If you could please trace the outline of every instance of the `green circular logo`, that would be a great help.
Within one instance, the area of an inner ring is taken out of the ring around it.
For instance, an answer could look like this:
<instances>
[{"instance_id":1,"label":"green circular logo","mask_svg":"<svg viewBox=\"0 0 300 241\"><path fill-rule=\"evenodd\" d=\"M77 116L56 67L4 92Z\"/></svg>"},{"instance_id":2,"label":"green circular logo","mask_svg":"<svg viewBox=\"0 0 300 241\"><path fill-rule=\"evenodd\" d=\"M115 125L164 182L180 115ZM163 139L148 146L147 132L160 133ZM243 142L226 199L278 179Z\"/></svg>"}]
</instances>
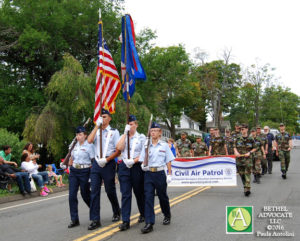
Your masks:
<instances>
[{"instance_id":1,"label":"green circular logo","mask_svg":"<svg viewBox=\"0 0 300 241\"><path fill-rule=\"evenodd\" d=\"M237 231L242 231L248 228L251 223L251 215L248 210L247 210L244 208L236 208L232 210L231 211L228 216L228 222L231 228Z\"/></svg>"}]
</instances>

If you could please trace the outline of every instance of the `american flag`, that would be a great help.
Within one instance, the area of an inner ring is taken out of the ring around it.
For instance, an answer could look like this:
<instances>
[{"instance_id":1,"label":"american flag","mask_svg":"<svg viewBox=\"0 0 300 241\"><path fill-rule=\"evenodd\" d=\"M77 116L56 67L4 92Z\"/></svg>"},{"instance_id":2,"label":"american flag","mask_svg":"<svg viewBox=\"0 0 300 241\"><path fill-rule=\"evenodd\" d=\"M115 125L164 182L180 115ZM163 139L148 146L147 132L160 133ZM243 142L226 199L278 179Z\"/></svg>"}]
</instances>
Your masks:
<instances>
[{"instance_id":1,"label":"american flag","mask_svg":"<svg viewBox=\"0 0 300 241\"><path fill-rule=\"evenodd\" d=\"M98 51L98 60L96 80L95 99L94 122L96 122L101 113L102 108L108 109L111 113L115 113L115 100L121 88L121 84L117 70L110 52L107 45L105 41L102 37L102 20L99 23L99 28ZM102 88L102 107L100 107L100 92ZM100 73L102 73L102 80L100 80Z\"/></svg>"}]
</instances>

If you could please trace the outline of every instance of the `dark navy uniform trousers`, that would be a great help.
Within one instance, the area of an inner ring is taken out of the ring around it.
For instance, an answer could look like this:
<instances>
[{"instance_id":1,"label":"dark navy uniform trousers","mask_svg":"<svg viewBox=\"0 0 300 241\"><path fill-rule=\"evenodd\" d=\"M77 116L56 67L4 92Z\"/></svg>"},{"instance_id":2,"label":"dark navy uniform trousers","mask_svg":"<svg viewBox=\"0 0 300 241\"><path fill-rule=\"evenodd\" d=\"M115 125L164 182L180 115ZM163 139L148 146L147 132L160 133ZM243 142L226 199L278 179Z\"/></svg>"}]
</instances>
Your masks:
<instances>
[{"instance_id":1,"label":"dark navy uniform trousers","mask_svg":"<svg viewBox=\"0 0 300 241\"><path fill-rule=\"evenodd\" d=\"M165 216L170 218L171 217L169 200L167 193L167 188L166 175L164 170L156 172L145 171L144 183L145 203L145 219L146 223L154 224L155 223L154 202L155 190L156 188L158 198L159 198L160 205L162 212Z\"/></svg>"},{"instance_id":2,"label":"dark navy uniform trousers","mask_svg":"<svg viewBox=\"0 0 300 241\"><path fill-rule=\"evenodd\" d=\"M120 189L122 196L122 207L121 209L123 222L130 222L131 207L132 197L132 188L136 198L138 208L141 216L145 217L144 212L145 205L144 192L144 173L141 168L141 163L135 163L131 168L127 168L125 164L122 161L118 166L118 174L120 185Z\"/></svg>"},{"instance_id":3,"label":"dark navy uniform trousers","mask_svg":"<svg viewBox=\"0 0 300 241\"><path fill-rule=\"evenodd\" d=\"M100 195L101 191L102 179L104 182L105 190L112 206L112 210L114 215L120 215L120 208L119 203L117 198L115 180L116 168L116 164L113 159L102 168L98 165L96 161L93 162L90 175L91 181L91 191L90 214L90 220L100 221Z\"/></svg>"},{"instance_id":4,"label":"dark navy uniform trousers","mask_svg":"<svg viewBox=\"0 0 300 241\"><path fill-rule=\"evenodd\" d=\"M69 203L71 219L73 221L79 220L78 213L78 202L77 195L79 187L80 187L80 192L82 197L84 201L87 205L89 208L90 204L90 185L89 181L90 175L90 168L78 169L75 168L71 166L70 168L69 181Z\"/></svg>"}]
</instances>

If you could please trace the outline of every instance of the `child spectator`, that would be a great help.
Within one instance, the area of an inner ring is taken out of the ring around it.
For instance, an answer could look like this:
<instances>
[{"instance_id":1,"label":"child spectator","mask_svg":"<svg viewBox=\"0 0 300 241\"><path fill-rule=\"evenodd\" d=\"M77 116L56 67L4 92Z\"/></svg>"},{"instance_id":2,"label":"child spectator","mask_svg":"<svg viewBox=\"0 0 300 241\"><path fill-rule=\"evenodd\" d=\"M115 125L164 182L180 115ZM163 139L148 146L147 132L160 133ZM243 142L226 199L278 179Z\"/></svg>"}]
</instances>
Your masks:
<instances>
[{"instance_id":1,"label":"child spectator","mask_svg":"<svg viewBox=\"0 0 300 241\"><path fill-rule=\"evenodd\" d=\"M48 164L47 169L49 180L54 179L56 183L57 188L58 187L62 187L66 185L64 183L63 185L62 176L63 175L58 175L53 171L52 166L53 165L49 165Z\"/></svg>"}]
</instances>

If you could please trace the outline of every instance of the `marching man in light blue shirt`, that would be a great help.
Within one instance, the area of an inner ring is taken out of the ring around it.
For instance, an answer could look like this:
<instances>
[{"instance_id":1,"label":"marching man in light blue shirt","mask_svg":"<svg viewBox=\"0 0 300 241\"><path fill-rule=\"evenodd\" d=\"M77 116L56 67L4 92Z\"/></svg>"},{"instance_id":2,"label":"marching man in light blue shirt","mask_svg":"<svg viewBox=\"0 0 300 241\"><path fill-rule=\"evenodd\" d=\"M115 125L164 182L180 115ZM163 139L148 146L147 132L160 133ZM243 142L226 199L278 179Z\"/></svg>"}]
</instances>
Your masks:
<instances>
[{"instance_id":1,"label":"marching man in light blue shirt","mask_svg":"<svg viewBox=\"0 0 300 241\"><path fill-rule=\"evenodd\" d=\"M154 204L154 200L155 190L156 189L160 204L162 212L164 215L163 224L166 225L170 224L171 218L169 199L167 193L167 183L171 183L171 161L175 159L175 158L168 144L160 139L162 134L162 131L160 125L154 122L153 122L150 129L151 139L149 144L149 148L148 153L149 153L148 164L149 165L145 166L145 151L148 143L145 144L140 156L139 161L143 162L141 166L145 173L144 182L145 204L145 218L146 226L140 231L143 233L148 233L153 231L153 226L155 222ZM166 177L165 168L166 164L168 169L168 173Z\"/></svg>"},{"instance_id":2,"label":"marching man in light blue shirt","mask_svg":"<svg viewBox=\"0 0 300 241\"><path fill-rule=\"evenodd\" d=\"M112 206L113 216L112 221L115 222L120 220L120 208L116 192L115 180L116 168L116 164L114 158L120 155L120 151L116 149L116 145L120 137L118 129L111 128L109 124L111 120L111 116L108 110L102 109L102 117L97 118L97 122L95 127L88 137L88 143L94 143L95 156L95 160L92 165L90 177L91 179L91 194L90 217L91 223L88 228L88 230L92 230L97 228L101 226L100 219L100 198L102 179L104 182L105 190ZM102 158L100 155L100 129L99 129L102 124Z\"/></svg>"},{"instance_id":3,"label":"marching man in light blue shirt","mask_svg":"<svg viewBox=\"0 0 300 241\"><path fill-rule=\"evenodd\" d=\"M130 228L130 215L131 211L132 189L133 189L136 198L137 204L140 214L138 221L140 223L144 221L144 210L145 206L144 191L144 173L141 168L141 162L139 162L139 157L141 153L145 143L146 139L145 135L137 132L138 123L135 115L129 115L129 124L126 125L124 133L121 137L117 145L117 149L122 150L122 160L119 161L118 169L118 173L120 185L120 190L122 194L122 207L121 205L122 219L123 223L119 227L122 232ZM130 152L128 157L128 133L129 134Z\"/></svg>"},{"instance_id":4,"label":"marching man in light blue shirt","mask_svg":"<svg viewBox=\"0 0 300 241\"><path fill-rule=\"evenodd\" d=\"M83 199L89 208L90 206L90 184L89 182L91 166L91 161L94 157L94 153L93 146L86 141L87 134L85 128L79 125L76 130L76 136L77 142L71 154L70 164L69 187L69 203L71 219L71 223L69 224L68 228L72 228L79 225L78 207L78 203L77 194L80 186L80 192Z\"/></svg>"}]
</instances>

